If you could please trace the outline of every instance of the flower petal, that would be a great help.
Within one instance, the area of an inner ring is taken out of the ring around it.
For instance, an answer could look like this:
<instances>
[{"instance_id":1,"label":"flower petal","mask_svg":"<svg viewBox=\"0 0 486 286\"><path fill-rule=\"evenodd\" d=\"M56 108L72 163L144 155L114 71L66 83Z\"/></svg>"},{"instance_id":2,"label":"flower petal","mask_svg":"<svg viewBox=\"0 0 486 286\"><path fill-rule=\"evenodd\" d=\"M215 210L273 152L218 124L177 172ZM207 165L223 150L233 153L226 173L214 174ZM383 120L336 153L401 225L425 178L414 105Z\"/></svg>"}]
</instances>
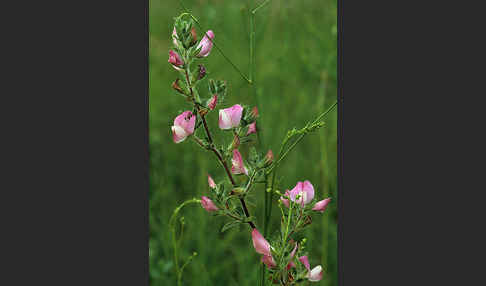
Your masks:
<instances>
[{"instance_id":1,"label":"flower petal","mask_svg":"<svg viewBox=\"0 0 486 286\"><path fill-rule=\"evenodd\" d=\"M230 115L227 114L226 109L222 109L224 110L219 110L219 128L224 130L232 128Z\"/></svg>"},{"instance_id":2,"label":"flower petal","mask_svg":"<svg viewBox=\"0 0 486 286\"><path fill-rule=\"evenodd\" d=\"M270 248L270 244L268 242L259 232L255 227L252 231L252 235L253 245L257 253L259 253L267 256L271 256Z\"/></svg>"},{"instance_id":3,"label":"flower petal","mask_svg":"<svg viewBox=\"0 0 486 286\"><path fill-rule=\"evenodd\" d=\"M310 181L307 180L303 182L303 187L302 185L303 192L304 192L308 195L304 196L304 204L307 204L313 200L314 196L314 188Z\"/></svg>"},{"instance_id":4,"label":"flower petal","mask_svg":"<svg viewBox=\"0 0 486 286\"><path fill-rule=\"evenodd\" d=\"M204 209L209 212L215 211L219 210L213 202L208 198L204 196L202 196L201 199L201 203Z\"/></svg>"},{"instance_id":5,"label":"flower petal","mask_svg":"<svg viewBox=\"0 0 486 286\"><path fill-rule=\"evenodd\" d=\"M213 38L214 40L214 34L212 30L208 30L200 42L197 47L198 49L201 48L200 53L199 51L198 57L206 57L209 55L213 45L212 40ZM209 39L208 37L209 35Z\"/></svg>"},{"instance_id":6,"label":"flower petal","mask_svg":"<svg viewBox=\"0 0 486 286\"><path fill-rule=\"evenodd\" d=\"M285 198L282 196L281 195L280 199L284 205L288 208L289 206L289 200ZM290 193L289 190L286 190L285 195L290 197Z\"/></svg>"},{"instance_id":7,"label":"flower petal","mask_svg":"<svg viewBox=\"0 0 486 286\"><path fill-rule=\"evenodd\" d=\"M175 143L179 143L185 140L188 135L185 131L184 129L179 126L173 126L171 127L173 135L173 140Z\"/></svg>"},{"instance_id":8,"label":"flower petal","mask_svg":"<svg viewBox=\"0 0 486 286\"><path fill-rule=\"evenodd\" d=\"M231 107L230 108L230 114L232 125L232 127L236 127L239 126L241 120L243 108L241 105L237 104Z\"/></svg>"},{"instance_id":9,"label":"flower petal","mask_svg":"<svg viewBox=\"0 0 486 286\"><path fill-rule=\"evenodd\" d=\"M317 282L321 280L323 276L323 270L321 265L317 265L319 266L314 267L307 275L308 280L312 282Z\"/></svg>"},{"instance_id":10,"label":"flower petal","mask_svg":"<svg viewBox=\"0 0 486 286\"><path fill-rule=\"evenodd\" d=\"M215 187L216 189L216 185L215 183L211 176L208 174L208 181L209 187L214 189Z\"/></svg>"},{"instance_id":11,"label":"flower petal","mask_svg":"<svg viewBox=\"0 0 486 286\"><path fill-rule=\"evenodd\" d=\"M256 127L256 122L252 122L254 123L249 124L248 130L246 134L247 135L251 135L249 134L255 133L257 132Z\"/></svg>"},{"instance_id":12,"label":"flower petal","mask_svg":"<svg viewBox=\"0 0 486 286\"><path fill-rule=\"evenodd\" d=\"M327 206L331 200L331 198L327 198L327 199L322 200L316 203L312 209L312 210L322 212L324 212Z\"/></svg>"},{"instance_id":13,"label":"flower petal","mask_svg":"<svg viewBox=\"0 0 486 286\"><path fill-rule=\"evenodd\" d=\"M310 271L310 265L308 261L308 257L306 256L302 256L298 258L301 263L305 266L308 271Z\"/></svg>"},{"instance_id":14,"label":"flower petal","mask_svg":"<svg viewBox=\"0 0 486 286\"><path fill-rule=\"evenodd\" d=\"M296 186L290 191L290 196L289 194L290 199L294 202L299 203L302 201L302 194L303 186L303 182L297 182ZM300 193L301 196L297 201L296 198Z\"/></svg>"},{"instance_id":15,"label":"flower petal","mask_svg":"<svg viewBox=\"0 0 486 286\"><path fill-rule=\"evenodd\" d=\"M272 268L276 266L276 264L272 256L263 255L261 261L262 259L262 262L266 265L267 265L268 268Z\"/></svg>"}]
</instances>

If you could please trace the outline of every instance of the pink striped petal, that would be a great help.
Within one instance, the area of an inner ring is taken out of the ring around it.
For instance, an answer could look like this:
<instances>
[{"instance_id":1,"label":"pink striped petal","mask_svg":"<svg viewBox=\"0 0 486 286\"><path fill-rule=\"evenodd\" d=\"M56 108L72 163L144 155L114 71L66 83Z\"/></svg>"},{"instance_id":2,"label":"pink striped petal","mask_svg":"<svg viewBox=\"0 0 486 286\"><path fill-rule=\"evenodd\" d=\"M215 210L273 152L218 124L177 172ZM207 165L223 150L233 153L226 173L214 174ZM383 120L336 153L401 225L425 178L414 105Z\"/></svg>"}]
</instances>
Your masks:
<instances>
[{"instance_id":1,"label":"pink striped petal","mask_svg":"<svg viewBox=\"0 0 486 286\"><path fill-rule=\"evenodd\" d=\"M200 42L197 47L198 49L201 48L200 53L199 51L198 57L206 57L209 55L213 45L212 40L213 40L215 35L214 34L212 30L208 30ZM208 37L209 35L209 39Z\"/></svg>"},{"instance_id":2,"label":"pink striped petal","mask_svg":"<svg viewBox=\"0 0 486 286\"><path fill-rule=\"evenodd\" d=\"M298 258L300 262L304 265L307 270L310 271L310 265L308 261L308 257L306 256L302 256Z\"/></svg>"},{"instance_id":3,"label":"pink striped petal","mask_svg":"<svg viewBox=\"0 0 486 286\"><path fill-rule=\"evenodd\" d=\"M213 202L208 198L204 196L202 196L201 199L201 203L204 209L209 212L215 211L219 210Z\"/></svg>"},{"instance_id":4,"label":"pink striped petal","mask_svg":"<svg viewBox=\"0 0 486 286\"><path fill-rule=\"evenodd\" d=\"M255 227L252 231L252 235L253 245L257 253L263 254L263 255L267 256L271 256L270 245L266 239L262 236L256 228Z\"/></svg>"},{"instance_id":5,"label":"pink striped petal","mask_svg":"<svg viewBox=\"0 0 486 286\"><path fill-rule=\"evenodd\" d=\"M234 149L233 152L232 164L231 171L234 174L243 174L248 175L248 171L246 167L244 165L242 157L240 152L236 149Z\"/></svg>"},{"instance_id":6,"label":"pink striped petal","mask_svg":"<svg viewBox=\"0 0 486 286\"><path fill-rule=\"evenodd\" d=\"M331 200L331 198L327 198L327 199L322 200L316 203L312 209L312 210L322 212L324 212L327 206Z\"/></svg>"}]
</instances>

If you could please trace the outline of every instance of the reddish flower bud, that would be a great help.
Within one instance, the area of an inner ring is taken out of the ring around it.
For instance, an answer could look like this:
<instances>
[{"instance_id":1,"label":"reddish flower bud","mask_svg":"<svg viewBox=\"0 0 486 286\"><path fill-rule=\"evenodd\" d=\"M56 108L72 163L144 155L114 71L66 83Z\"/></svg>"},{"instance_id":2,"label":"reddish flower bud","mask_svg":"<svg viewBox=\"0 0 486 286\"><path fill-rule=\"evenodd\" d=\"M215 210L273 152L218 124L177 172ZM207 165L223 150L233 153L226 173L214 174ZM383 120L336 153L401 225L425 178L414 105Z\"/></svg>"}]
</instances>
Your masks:
<instances>
[{"instance_id":1,"label":"reddish flower bud","mask_svg":"<svg viewBox=\"0 0 486 286\"><path fill-rule=\"evenodd\" d=\"M250 135L250 134L258 132L257 131L256 126L256 122L252 122L254 123L249 124L247 134L245 135Z\"/></svg>"},{"instance_id":2,"label":"reddish flower bud","mask_svg":"<svg viewBox=\"0 0 486 286\"><path fill-rule=\"evenodd\" d=\"M201 199L201 203L203 207L206 211L211 212L219 210L213 202L208 198L204 196L202 196Z\"/></svg>"},{"instance_id":3,"label":"reddish flower bud","mask_svg":"<svg viewBox=\"0 0 486 286\"><path fill-rule=\"evenodd\" d=\"M252 112L252 116L256 118L259 116L258 109L256 106L254 108L253 106Z\"/></svg>"},{"instance_id":4,"label":"reddish flower bud","mask_svg":"<svg viewBox=\"0 0 486 286\"><path fill-rule=\"evenodd\" d=\"M182 94L185 94L181 87L180 87L178 83L180 79L178 77L172 84L172 88Z\"/></svg>"},{"instance_id":5,"label":"reddish flower bud","mask_svg":"<svg viewBox=\"0 0 486 286\"><path fill-rule=\"evenodd\" d=\"M180 55L176 52L172 50L170 50L169 53L169 57L168 62L172 64L175 67L181 67L185 64L184 63Z\"/></svg>"},{"instance_id":6,"label":"reddish flower bud","mask_svg":"<svg viewBox=\"0 0 486 286\"><path fill-rule=\"evenodd\" d=\"M208 104L208 109L209 107L212 111L216 106L218 101L218 96L215 94L210 100Z\"/></svg>"},{"instance_id":7,"label":"reddish flower bud","mask_svg":"<svg viewBox=\"0 0 486 286\"><path fill-rule=\"evenodd\" d=\"M199 67L198 72L198 76L197 80L200 80L205 77L206 73L206 69L205 68L202 64L197 67Z\"/></svg>"},{"instance_id":8,"label":"reddish flower bud","mask_svg":"<svg viewBox=\"0 0 486 286\"><path fill-rule=\"evenodd\" d=\"M248 176L248 170L244 165L244 163L240 152L236 149L234 149L233 152L232 164L231 171L234 174L244 174Z\"/></svg>"},{"instance_id":9,"label":"reddish flower bud","mask_svg":"<svg viewBox=\"0 0 486 286\"><path fill-rule=\"evenodd\" d=\"M273 162L274 158L274 156L272 150L270 149L267 153L265 157L265 164L269 165L270 164Z\"/></svg>"},{"instance_id":10,"label":"reddish flower bud","mask_svg":"<svg viewBox=\"0 0 486 286\"><path fill-rule=\"evenodd\" d=\"M192 47L197 41L197 34L195 29L194 26L191 30L191 34L192 38L191 45Z\"/></svg>"}]
</instances>

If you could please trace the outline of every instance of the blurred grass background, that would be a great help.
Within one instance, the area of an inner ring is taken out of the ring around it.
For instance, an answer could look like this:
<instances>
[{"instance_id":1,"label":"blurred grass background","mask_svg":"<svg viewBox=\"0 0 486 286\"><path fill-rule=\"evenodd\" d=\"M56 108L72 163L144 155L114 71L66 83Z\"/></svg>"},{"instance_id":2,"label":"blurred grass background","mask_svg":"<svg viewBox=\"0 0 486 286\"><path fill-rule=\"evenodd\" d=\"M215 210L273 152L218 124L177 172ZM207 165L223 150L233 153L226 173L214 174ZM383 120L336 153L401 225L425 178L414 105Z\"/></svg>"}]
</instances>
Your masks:
<instances>
[{"instance_id":1,"label":"blurred grass background","mask_svg":"<svg viewBox=\"0 0 486 286\"><path fill-rule=\"evenodd\" d=\"M210 74L205 78L226 79L230 88L224 107L239 103L258 106L260 113L259 124L261 153L271 148L276 154L288 129L302 127L337 100L337 0L272 0L255 15L256 62L255 69L256 94L215 48L203 62ZM204 151L189 140L181 144L173 144L170 128L176 115L191 107L169 87L178 74L167 62L174 17L184 12L177 1L150 0L149 13L150 42L149 69L150 207L149 213L150 229L150 286L176 285L171 238L168 222L173 210L185 200L207 194L207 172L218 182L224 177L224 172L212 154ZM311 266L321 264L325 270L324 279L312 285L337 285L337 110L335 109L325 118L326 126L314 133L309 134L286 159L279 169L278 176L283 176L281 189L293 188L297 181L308 179L313 183L318 198L332 197L332 203L323 215L314 214L312 226L305 231ZM192 204L181 210L186 222L179 255L184 260L195 251L199 254L185 269L182 285L259 285L260 257L253 249L249 227L245 226L220 233L226 218L211 216L198 205ZM248 76L249 52L249 20L248 7L256 7L261 1L185 0L184 4L199 20L205 29L212 29L215 34L215 41L230 59ZM258 217L257 228L263 229L263 185L252 190L250 213ZM280 213L274 203L270 234L278 232ZM217 134L217 111L208 116L210 129ZM206 82L198 88L201 95L207 96ZM241 148L244 157L248 148ZM220 143L222 138L215 136Z\"/></svg>"}]
</instances>

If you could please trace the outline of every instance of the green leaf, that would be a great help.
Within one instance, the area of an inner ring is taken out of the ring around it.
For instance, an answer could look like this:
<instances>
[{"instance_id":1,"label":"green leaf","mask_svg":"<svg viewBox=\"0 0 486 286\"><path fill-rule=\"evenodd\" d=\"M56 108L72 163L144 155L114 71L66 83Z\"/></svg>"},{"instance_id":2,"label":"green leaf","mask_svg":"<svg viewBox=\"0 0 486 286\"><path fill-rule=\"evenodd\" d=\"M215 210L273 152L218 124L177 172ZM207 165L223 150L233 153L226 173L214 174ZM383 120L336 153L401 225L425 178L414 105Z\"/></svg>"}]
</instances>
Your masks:
<instances>
[{"instance_id":1,"label":"green leaf","mask_svg":"<svg viewBox=\"0 0 486 286\"><path fill-rule=\"evenodd\" d=\"M240 221L234 220L235 221L231 221L227 223L222 227L221 232L224 232L229 229L239 225L240 223Z\"/></svg>"}]
</instances>

